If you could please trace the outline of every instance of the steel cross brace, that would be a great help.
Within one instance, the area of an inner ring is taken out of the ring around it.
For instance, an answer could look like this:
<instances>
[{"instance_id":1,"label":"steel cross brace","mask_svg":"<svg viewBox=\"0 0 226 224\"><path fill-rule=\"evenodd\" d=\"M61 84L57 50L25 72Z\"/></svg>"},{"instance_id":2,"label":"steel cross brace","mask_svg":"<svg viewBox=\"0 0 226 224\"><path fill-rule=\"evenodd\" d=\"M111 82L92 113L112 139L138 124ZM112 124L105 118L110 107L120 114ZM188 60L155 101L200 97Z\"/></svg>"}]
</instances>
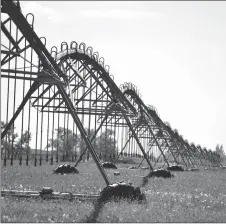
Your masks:
<instances>
[{"instance_id":1,"label":"steel cross brace","mask_svg":"<svg viewBox=\"0 0 226 224\"><path fill-rule=\"evenodd\" d=\"M166 127L166 126L158 116L156 112L152 110L153 111L149 110L148 111L149 112L148 114L157 122L154 122L160 126L158 127L162 127L164 131L165 130L167 135L173 142L174 146L176 146L176 149L178 153L178 155L180 155L183 162L186 167L187 168L188 168L187 164L184 159L184 158L179 149L171 132L170 134L169 131ZM173 156L175 161L176 161L174 154L173 152L172 154L171 148L168 143L167 141L167 145L170 151Z\"/></svg>"},{"instance_id":2,"label":"steel cross brace","mask_svg":"<svg viewBox=\"0 0 226 224\"><path fill-rule=\"evenodd\" d=\"M195 150L195 155L196 155L197 155L197 156L202 166L203 166L203 164L201 158L199 154L198 155L196 153L198 151L196 150L195 149L195 148L190 146L187 142L185 142L186 146L194 149L193 150Z\"/></svg>"},{"instance_id":3,"label":"steel cross brace","mask_svg":"<svg viewBox=\"0 0 226 224\"><path fill-rule=\"evenodd\" d=\"M67 84L67 79L66 75L62 72L54 60L41 41L37 35L31 27L23 15L13 2L12 0L1 0L1 4L5 12L9 15L12 20L16 25L21 32L26 38L30 44L33 49L34 49L45 68L47 68L52 67L60 77L62 77ZM52 75L53 76L57 76L56 74Z\"/></svg>"},{"instance_id":4,"label":"steel cross brace","mask_svg":"<svg viewBox=\"0 0 226 224\"><path fill-rule=\"evenodd\" d=\"M35 102L36 103L37 102L39 98L43 97L46 92L50 89L52 89L50 88L54 85L50 85L46 87L45 90L43 90L41 94L38 96L37 97L33 102L33 106ZM53 100L53 96L50 100L49 98L48 104L49 103ZM69 81L69 84L72 80L72 77ZM56 95L60 93L56 92L55 95L56 93ZM55 109L57 109L58 106L61 106L59 105L55 107L57 108ZM63 102L62 100L61 102Z\"/></svg>"},{"instance_id":5,"label":"steel cross brace","mask_svg":"<svg viewBox=\"0 0 226 224\"><path fill-rule=\"evenodd\" d=\"M8 131L11 127L14 122L20 113L23 108L24 107L31 96L41 85L42 84L36 81L31 85L31 86L29 90L25 96L23 100L17 110L14 114L13 116L9 122L6 126L4 130L1 134L1 141L4 138Z\"/></svg>"},{"instance_id":6,"label":"steel cross brace","mask_svg":"<svg viewBox=\"0 0 226 224\"><path fill-rule=\"evenodd\" d=\"M184 140L183 139L183 143L187 149L188 154L192 159L194 164L198 166L199 166L199 165L192 152L188 143L188 146Z\"/></svg>"},{"instance_id":7,"label":"steel cross brace","mask_svg":"<svg viewBox=\"0 0 226 224\"><path fill-rule=\"evenodd\" d=\"M30 27L28 23L17 7L13 3L12 1L8 0L3 0L2 5L11 18L30 43L32 47L37 53L45 68L55 69L56 73L63 77L67 84L67 78L65 74L63 74L54 60L47 50L31 27ZM73 104L70 98L67 94L64 88L59 84L57 84L58 89L67 106L69 111L78 127L79 130L95 161L107 185L110 184L108 180L107 176L94 150L85 130L79 118L75 112ZM38 89L41 84L39 82L35 81L32 85L13 117L1 135L1 139L3 139L5 135L25 105L28 100L34 92Z\"/></svg>"},{"instance_id":8,"label":"steel cross brace","mask_svg":"<svg viewBox=\"0 0 226 224\"><path fill-rule=\"evenodd\" d=\"M104 122L107 120L108 116L107 113L104 118L101 122L101 123L98 128L95 132L91 139L91 142L93 142L93 141L101 128ZM75 165L75 168L78 164L82 159L82 158L85 154L88 149L89 148L85 148L81 154Z\"/></svg>"},{"instance_id":9,"label":"steel cross brace","mask_svg":"<svg viewBox=\"0 0 226 224\"><path fill-rule=\"evenodd\" d=\"M149 145L149 148L147 152L148 153L151 149L155 142L153 141L151 145L150 147ZM138 166L138 168L141 166L145 158L144 157ZM152 138L152 140L153 140L153 139Z\"/></svg>"},{"instance_id":10,"label":"steel cross brace","mask_svg":"<svg viewBox=\"0 0 226 224\"><path fill-rule=\"evenodd\" d=\"M169 132L166 127L166 126L155 112L153 111L155 113L151 114L151 112L152 111L148 110L148 115L150 115L156 122L154 123L159 124L159 127L161 127L162 125L163 129L164 130L165 130L169 138L173 140L173 143L176 147L177 151L181 157L181 158L183 162L186 167L187 168L188 168L187 164L184 159L176 143L174 138L173 137L172 133L169 133ZM173 153L171 151L170 149L170 151L173 156ZM168 147L170 147L169 144Z\"/></svg>"},{"instance_id":11,"label":"steel cross brace","mask_svg":"<svg viewBox=\"0 0 226 224\"><path fill-rule=\"evenodd\" d=\"M86 132L77 114L76 114L74 106L70 98L63 87L61 85L57 85L58 89L68 108L69 112L71 115L79 130L92 156L98 167L98 168L102 175L105 181L106 185L109 185L110 183L108 179L107 175L104 170L96 153Z\"/></svg>"},{"instance_id":12,"label":"steel cross brace","mask_svg":"<svg viewBox=\"0 0 226 224\"><path fill-rule=\"evenodd\" d=\"M145 158L150 168L150 170L153 170L153 168L148 158L142 145L139 140L139 139L136 134L136 132L127 115L127 114L120 104L116 101L114 102L115 104L119 109L120 110L121 110L123 117L124 118L126 122L129 127L130 130L132 134L130 135L134 137L137 143Z\"/></svg>"},{"instance_id":13,"label":"steel cross brace","mask_svg":"<svg viewBox=\"0 0 226 224\"><path fill-rule=\"evenodd\" d=\"M174 159L174 161L177 165L179 163L176 158L172 150L171 149L171 148L166 138L164 136L163 138L165 142L166 146L170 152ZM162 133L162 129L160 128L159 129ZM169 159L170 154L168 157Z\"/></svg>"},{"instance_id":14,"label":"steel cross brace","mask_svg":"<svg viewBox=\"0 0 226 224\"><path fill-rule=\"evenodd\" d=\"M163 165L165 165L166 162L168 167L169 167L169 164L167 158L164 158L166 156L163 156L163 153L165 151L166 147L162 150L162 152L155 161L154 165L156 165L159 160L161 157L162 155L163 157L165 162ZM163 148L165 144L164 145L164 141L161 145L162 149Z\"/></svg>"},{"instance_id":15,"label":"steel cross brace","mask_svg":"<svg viewBox=\"0 0 226 224\"><path fill-rule=\"evenodd\" d=\"M182 147L185 153L186 152L188 151L187 150L185 146L184 147L184 143L180 138L180 136L176 133L175 133L171 130L169 130L173 133L172 134L174 137L176 144L177 145L179 145L179 147ZM189 164L190 164L194 167L193 161L192 163L190 156L189 158L187 154L186 155L185 157L188 163ZM183 154L182 152L181 155Z\"/></svg>"},{"instance_id":16,"label":"steel cross brace","mask_svg":"<svg viewBox=\"0 0 226 224\"><path fill-rule=\"evenodd\" d=\"M180 156L181 160L182 158L183 163L186 167L188 170L188 166L190 162L188 160L186 156L184 157L179 148L180 147L178 142L174 139L173 140L173 144L174 145L170 146L176 148L176 156ZM185 161L186 158L186 163Z\"/></svg>"},{"instance_id":17,"label":"steel cross brace","mask_svg":"<svg viewBox=\"0 0 226 224\"><path fill-rule=\"evenodd\" d=\"M19 53L17 52L21 50L20 49L16 42L6 28L3 23L2 21L1 24L1 29L4 33L6 36L10 41L16 49L16 52L12 52L15 53Z\"/></svg>"},{"instance_id":18,"label":"steel cross brace","mask_svg":"<svg viewBox=\"0 0 226 224\"><path fill-rule=\"evenodd\" d=\"M192 153L190 151L189 146L188 148L184 140L179 136L178 136L183 148L185 148L187 153L188 153L189 158L192 163L193 168L195 163L197 166L197 164L194 158ZM191 159L192 157L192 161Z\"/></svg>"},{"instance_id":19,"label":"steel cross brace","mask_svg":"<svg viewBox=\"0 0 226 224\"><path fill-rule=\"evenodd\" d=\"M210 162L208 158L208 154L206 150L205 149L201 149L200 147L200 150L204 156L206 162L208 167L210 168Z\"/></svg>"},{"instance_id":20,"label":"steel cross brace","mask_svg":"<svg viewBox=\"0 0 226 224\"><path fill-rule=\"evenodd\" d=\"M145 150L144 150L142 145L139 140L139 139L136 134L135 130L134 130L132 125L129 119L124 111L122 109L122 111L124 118L126 121L132 133L132 134L134 137L144 156L151 170L153 170L153 168L148 158L146 152L145 154Z\"/></svg>"},{"instance_id":21,"label":"steel cross brace","mask_svg":"<svg viewBox=\"0 0 226 224\"><path fill-rule=\"evenodd\" d=\"M147 107L137 94L131 90L132 91L134 96L135 96L136 100L140 106L141 108L141 106L143 107L142 112L145 113L147 117L151 120L152 120L152 116L151 118L150 115L147 111L148 111L148 108ZM148 123L147 123L146 123L148 127L150 132L154 139L157 145L157 146L161 152L163 156L165 161L166 161L166 162L169 167L169 164L165 157L165 156L155 136L153 132ZM146 119L144 120L147 122ZM130 91L129 89L128 91ZM175 160L175 157L174 158Z\"/></svg>"},{"instance_id":22,"label":"steel cross brace","mask_svg":"<svg viewBox=\"0 0 226 224\"><path fill-rule=\"evenodd\" d=\"M163 126L163 128L166 132L167 134L173 142L172 142L174 147L175 145L176 147L176 149L182 160L186 167L187 168L188 168L187 163L185 161L183 156L180 152L178 145L177 145L175 140L174 135L172 132L172 130L168 130L166 126L158 116L155 112L156 116L154 117L157 119L160 124L160 126Z\"/></svg>"},{"instance_id":23,"label":"steel cross brace","mask_svg":"<svg viewBox=\"0 0 226 224\"><path fill-rule=\"evenodd\" d=\"M133 92L132 90L128 90L128 91L132 91L133 94L135 97L137 102L140 106L141 109L141 105L144 109L142 109L142 112L146 114L149 119L153 119L149 117L149 113L145 112L149 110L148 109L146 106L137 94ZM158 142L153 132L145 118L144 121L145 121L147 126L148 126L149 131L153 137L157 146L159 149L164 158L164 159L169 167L169 164ZM125 93L127 93L126 90Z\"/></svg>"},{"instance_id":24,"label":"steel cross brace","mask_svg":"<svg viewBox=\"0 0 226 224\"><path fill-rule=\"evenodd\" d=\"M171 137L172 135L173 145L171 146L176 147L176 150L178 154L176 155L180 155L181 158L187 169L188 169L188 164L189 166L190 162L186 156L184 157L183 153L181 153L180 146L180 142L178 141L177 140L174 136L174 134L171 129L170 132L168 129L167 132L168 132ZM186 158L187 164L185 161Z\"/></svg>"},{"instance_id":25,"label":"steel cross brace","mask_svg":"<svg viewBox=\"0 0 226 224\"><path fill-rule=\"evenodd\" d=\"M122 149L118 155L116 159L118 159L121 154L122 154L126 147L129 142L133 136L133 135L132 133L129 137L129 138L126 142ZM136 130L138 127L138 126L134 128L134 132L135 130L138 132L138 130Z\"/></svg>"},{"instance_id":26,"label":"steel cross brace","mask_svg":"<svg viewBox=\"0 0 226 224\"><path fill-rule=\"evenodd\" d=\"M144 120L146 124L149 129L149 131L154 139L155 142L162 155L168 166L169 166L169 164L161 148L161 147L158 142L155 135L154 134L152 130L149 126L148 122L146 121L146 117ZM146 111L142 111L146 114L147 115Z\"/></svg>"},{"instance_id":27,"label":"steel cross brace","mask_svg":"<svg viewBox=\"0 0 226 224\"><path fill-rule=\"evenodd\" d=\"M187 155L187 151L182 142L176 137L175 136L176 140L175 140L177 145L178 145L179 148L182 148L183 152L180 154L183 155L185 157L188 163L189 166L190 164L193 168L194 166L193 162L192 162L190 157Z\"/></svg>"},{"instance_id":28,"label":"steel cross brace","mask_svg":"<svg viewBox=\"0 0 226 224\"><path fill-rule=\"evenodd\" d=\"M188 166L183 157L182 154L181 154L179 149L177 145L174 141L173 139L173 143L176 147L176 151L178 152L178 156L179 154L181 158L183 162L183 163L188 170ZM176 162L178 160L175 159L175 155L173 153L173 149L171 152L171 148L168 143L167 141L167 143L168 147Z\"/></svg>"}]
</instances>

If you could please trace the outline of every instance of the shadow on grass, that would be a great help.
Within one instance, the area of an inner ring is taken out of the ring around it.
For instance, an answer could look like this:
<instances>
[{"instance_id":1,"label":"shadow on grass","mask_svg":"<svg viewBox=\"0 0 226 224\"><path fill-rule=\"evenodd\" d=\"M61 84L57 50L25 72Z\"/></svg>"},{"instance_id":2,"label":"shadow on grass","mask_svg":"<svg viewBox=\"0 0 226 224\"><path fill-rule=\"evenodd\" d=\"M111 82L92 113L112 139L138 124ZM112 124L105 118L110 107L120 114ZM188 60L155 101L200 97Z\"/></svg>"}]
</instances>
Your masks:
<instances>
[{"instance_id":1,"label":"shadow on grass","mask_svg":"<svg viewBox=\"0 0 226 224\"><path fill-rule=\"evenodd\" d=\"M103 208L105 203L102 203L98 201L94 202L94 208L90 215L91 216L86 216L86 218L81 222L88 223L93 223L97 222L97 219Z\"/></svg>"}]
</instances>

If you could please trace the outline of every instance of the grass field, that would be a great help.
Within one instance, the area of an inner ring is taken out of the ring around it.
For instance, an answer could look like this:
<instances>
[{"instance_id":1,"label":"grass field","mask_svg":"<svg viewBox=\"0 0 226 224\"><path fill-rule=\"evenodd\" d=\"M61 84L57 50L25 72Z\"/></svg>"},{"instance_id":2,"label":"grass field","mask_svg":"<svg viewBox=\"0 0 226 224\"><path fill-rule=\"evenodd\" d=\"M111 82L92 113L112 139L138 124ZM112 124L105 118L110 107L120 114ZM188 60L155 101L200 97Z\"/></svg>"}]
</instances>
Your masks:
<instances>
[{"instance_id":1,"label":"grass field","mask_svg":"<svg viewBox=\"0 0 226 224\"><path fill-rule=\"evenodd\" d=\"M97 222L199 222L226 222L226 170L205 170L197 172L174 172L177 177L170 179L165 179L159 178L153 179L149 179L149 183L141 189L147 195L148 205L143 205L136 203L128 203L125 201L118 203L111 202L106 204L98 217ZM87 162L79 164L78 169L81 173L73 175L53 175L52 171L55 166L47 165L40 166L35 167L31 164L29 167L16 165L13 166L1 167L1 189L34 190L40 190L44 187L52 187L54 191L70 192L75 193L98 193L106 185L95 164L91 162ZM81 202L77 200L71 202L64 200L54 200L48 201L44 200L24 199L5 197L1 199L1 222L85 222L93 209L93 202ZM147 174L148 170L128 170L128 164L117 164L120 176L113 176L114 170L105 170L111 182L124 181L131 182L136 186L141 185L141 177Z\"/></svg>"}]
</instances>

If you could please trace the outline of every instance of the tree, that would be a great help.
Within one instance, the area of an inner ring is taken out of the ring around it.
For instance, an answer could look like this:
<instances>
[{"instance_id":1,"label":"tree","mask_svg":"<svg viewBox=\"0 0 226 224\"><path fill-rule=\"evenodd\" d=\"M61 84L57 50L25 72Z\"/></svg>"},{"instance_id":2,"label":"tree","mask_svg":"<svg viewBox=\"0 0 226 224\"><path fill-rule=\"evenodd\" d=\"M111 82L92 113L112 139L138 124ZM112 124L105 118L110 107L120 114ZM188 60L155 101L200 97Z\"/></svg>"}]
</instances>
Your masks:
<instances>
[{"instance_id":1,"label":"tree","mask_svg":"<svg viewBox=\"0 0 226 224\"><path fill-rule=\"evenodd\" d=\"M79 149L80 155L81 155L83 151L87 148L83 138L82 138L80 134L78 138L79 145ZM90 130L87 128L85 128L85 130L90 140L91 142L91 140L95 134L95 130L94 129L90 129ZM89 160L89 150L87 150L86 153L87 160ZM95 138L92 142L92 145L95 145L96 143L96 136ZM82 157L83 161L84 163L85 161L85 156Z\"/></svg>"},{"instance_id":2,"label":"tree","mask_svg":"<svg viewBox=\"0 0 226 224\"><path fill-rule=\"evenodd\" d=\"M116 148L116 142L114 136L114 131L110 130L112 129L107 129L106 131L101 133L101 135L97 137L96 141L96 145L95 148L97 152L97 153L101 153L102 155L106 155L106 157L109 157L116 153L117 149Z\"/></svg>"},{"instance_id":3,"label":"tree","mask_svg":"<svg viewBox=\"0 0 226 224\"><path fill-rule=\"evenodd\" d=\"M218 146L220 145L218 144L217 143L216 150L216 154L217 152L220 156L221 158L221 162L222 161L226 159L226 157L225 153L223 149L223 145Z\"/></svg>"},{"instance_id":4,"label":"tree","mask_svg":"<svg viewBox=\"0 0 226 224\"><path fill-rule=\"evenodd\" d=\"M31 131L30 133L26 130L17 141L15 145L15 156L17 157L25 153L28 153L28 155L31 151L31 147L30 149L29 143L31 140Z\"/></svg>"},{"instance_id":5,"label":"tree","mask_svg":"<svg viewBox=\"0 0 226 224\"><path fill-rule=\"evenodd\" d=\"M15 139L19 136L17 135L19 134L15 133L15 127L11 126L11 127L8 131L5 137L1 142L2 147L1 150L1 154L2 158L4 155L2 154L6 153L8 159L13 155L14 158L19 158L19 154L20 156L23 152L27 152L30 153L31 147L30 149L29 143L31 140L31 133L28 133L28 131L25 131L18 140ZM6 127L7 125L8 124L3 121L1 121L1 131L3 131Z\"/></svg>"},{"instance_id":6,"label":"tree","mask_svg":"<svg viewBox=\"0 0 226 224\"><path fill-rule=\"evenodd\" d=\"M1 153L2 157L4 152L5 154L8 159L13 155L16 142L15 140L18 136L18 134L14 132L15 127L11 126L7 133L6 134L5 138L1 141L2 148L1 149ZM6 127L7 125L8 124L3 121L1 121L1 133Z\"/></svg>"},{"instance_id":7,"label":"tree","mask_svg":"<svg viewBox=\"0 0 226 224\"><path fill-rule=\"evenodd\" d=\"M71 131L73 130L62 128L64 127L59 127L59 129L55 129L57 133L56 138L54 139L50 139L48 144L47 147L52 147L52 145L55 150L59 149L57 150L66 157L65 159L69 158L74 157L77 155L77 147L79 142L79 138L76 134Z\"/></svg>"},{"instance_id":8,"label":"tree","mask_svg":"<svg viewBox=\"0 0 226 224\"><path fill-rule=\"evenodd\" d=\"M113 160L113 154L116 154L116 150L117 150L116 146L116 142L114 136L115 136L115 132L110 129L107 129L107 130L103 132L98 136L96 136L94 140L92 142L93 147L96 153L99 155L101 154L103 159L106 160L107 160L111 157ZM80 135L79 137L80 141L80 154L87 148L86 144L85 144ZM90 142L95 133L95 130L93 129L90 130L90 132L87 128L86 131L90 140ZM89 157L89 150L87 150L87 160ZM83 161L85 160L85 156L83 156Z\"/></svg>"},{"instance_id":9,"label":"tree","mask_svg":"<svg viewBox=\"0 0 226 224\"><path fill-rule=\"evenodd\" d=\"M216 154L217 152L220 156L221 161L224 161L226 158L226 157L225 153L223 149L223 145L219 146L219 144L217 144L216 149Z\"/></svg>"}]
</instances>

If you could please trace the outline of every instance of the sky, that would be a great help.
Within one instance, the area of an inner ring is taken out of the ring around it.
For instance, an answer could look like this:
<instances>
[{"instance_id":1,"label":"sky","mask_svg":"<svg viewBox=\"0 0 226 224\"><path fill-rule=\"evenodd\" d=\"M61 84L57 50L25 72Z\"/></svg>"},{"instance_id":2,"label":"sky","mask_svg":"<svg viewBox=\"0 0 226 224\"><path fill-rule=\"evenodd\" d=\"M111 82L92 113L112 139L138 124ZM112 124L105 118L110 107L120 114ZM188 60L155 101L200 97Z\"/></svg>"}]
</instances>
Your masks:
<instances>
[{"instance_id":1,"label":"sky","mask_svg":"<svg viewBox=\"0 0 226 224\"><path fill-rule=\"evenodd\" d=\"M170 122L172 129L176 128L183 137L189 141L214 150L217 144L223 144L226 153L226 40L226 1L220 1L166 1L114 1L20 1L23 14L30 13L35 14L35 30L39 37L45 36L47 40L47 50L56 45L59 49L61 42L65 41L69 43L74 40L79 43L84 42L88 46L92 46L95 51L105 58L105 63L110 65L110 74L114 74L114 80L118 86L125 82L131 82L137 86L145 104L149 104L156 107L162 120Z\"/></svg>"}]
</instances>

